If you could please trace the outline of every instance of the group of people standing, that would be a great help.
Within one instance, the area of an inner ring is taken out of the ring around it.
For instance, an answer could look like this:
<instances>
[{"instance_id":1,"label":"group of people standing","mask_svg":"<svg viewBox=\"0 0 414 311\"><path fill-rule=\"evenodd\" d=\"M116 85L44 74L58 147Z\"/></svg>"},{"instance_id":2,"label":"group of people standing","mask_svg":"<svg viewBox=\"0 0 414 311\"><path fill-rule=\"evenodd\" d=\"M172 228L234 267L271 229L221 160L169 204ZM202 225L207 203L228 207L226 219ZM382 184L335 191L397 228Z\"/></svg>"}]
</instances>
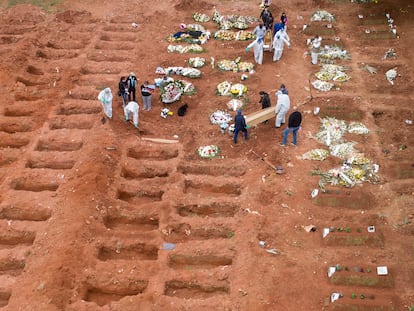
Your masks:
<instances>
[{"instance_id":1,"label":"group of people standing","mask_svg":"<svg viewBox=\"0 0 414 311\"><path fill-rule=\"evenodd\" d=\"M279 128L286 123L286 116L290 109L290 100L288 91L285 85L281 84L280 88L276 91L275 95L277 99L277 103L275 107L275 128ZM295 106L292 113L289 114L287 127L283 130L281 146L286 146L289 133L292 133L293 137L292 145L296 146L297 142L297 132L301 129L302 115ZM233 137L234 144L237 142L239 132L243 132L245 139L248 140L248 133L247 129L249 128L246 122L241 110L238 110L235 120L235 129ZM260 97L259 104L261 104L261 108L264 109L271 107L271 100L269 94L264 91L259 91ZM269 121L264 121L266 125Z\"/></svg>"},{"instance_id":2,"label":"group of people standing","mask_svg":"<svg viewBox=\"0 0 414 311\"><path fill-rule=\"evenodd\" d=\"M273 25L274 21L272 13L270 12L268 3L266 2L260 15L261 22L256 27L252 32L256 36L256 40L250 43L246 48L246 52L253 48L255 62L258 64L262 64L263 60L264 40L267 35L272 38L272 42L271 47L274 51L273 61L277 61L281 58L285 44L290 48L290 39L286 31L288 19L285 12L282 13L279 22Z\"/></svg>"},{"instance_id":3,"label":"group of people standing","mask_svg":"<svg viewBox=\"0 0 414 311\"><path fill-rule=\"evenodd\" d=\"M139 126L139 105L136 99L136 92L139 80L133 71L127 76L122 76L118 84L118 96L120 96L122 100L122 104L124 112L125 119L127 122L131 120L136 128ZM109 119L112 119L112 107L113 95L111 89L108 87L99 92L98 99L100 101L103 107L104 113ZM150 111L152 107L152 94L155 89L155 85L151 84L146 80L140 87L141 96L143 103L143 110L146 110ZM105 121L105 116L102 120L103 124Z\"/></svg>"},{"instance_id":4,"label":"group of people standing","mask_svg":"<svg viewBox=\"0 0 414 311\"><path fill-rule=\"evenodd\" d=\"M286 116L290 109L290 100L288 90L283 83L280 87L275 94L277 99L277 103L275 107L275 128L280 128L286 121ZM282 146L286 145L287 138L289 133L293 133L293 140L292 144L296 146L297 140L297 133L300 128L302 117L301 113L297 109L296 107L293 107L294 112L291 113L288 118L288 126L284 129L283 134L283 140L281 144ZM264 91L260 91L260 97L259 104L261 104L263 110L271 106L271 102L269 94Z\"/></svg>"},{"instance_id":5,"label":"group of people standing","mask_svg":"<svg viewBox=\"0 0 414 311\"><path fill-rule=\"evenodd\" d=\"M121 77L118 86L118 95L122 97L123 107L125 107L128 99L128 102L132 101L136 102L136 91L139 79L136 76L134 72L131 72L128 77L124 76ZM143 110L147 110L150 111L152 107L151 103L152 101L152 94L155 88L155 85L151 84L146 80L140 87L141 95L144 107Z\"/></svg>"}]
</instances>

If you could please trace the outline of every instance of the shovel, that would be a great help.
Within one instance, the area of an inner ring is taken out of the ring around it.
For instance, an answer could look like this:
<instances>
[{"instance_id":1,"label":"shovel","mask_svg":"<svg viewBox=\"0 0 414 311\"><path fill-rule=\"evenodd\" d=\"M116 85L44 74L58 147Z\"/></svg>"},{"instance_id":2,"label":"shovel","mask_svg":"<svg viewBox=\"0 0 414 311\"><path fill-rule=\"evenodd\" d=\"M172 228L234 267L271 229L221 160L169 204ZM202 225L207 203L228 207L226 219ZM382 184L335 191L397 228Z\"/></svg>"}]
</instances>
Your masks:
<instances>
[{"instance_id":1,"label":"shovel","mask_svg":"<svg viewBox=\"0 0 414 311\"><path fill-rule=\"evenodd\" d=\"M264 162L270 167L278 174L284 174L284 168L281 166L276 166L274 165L269 161L265 158L261 156L253 150L252 149L248 151L251 152L255 155L261 160Z\"/></svg>"}]
</instances>

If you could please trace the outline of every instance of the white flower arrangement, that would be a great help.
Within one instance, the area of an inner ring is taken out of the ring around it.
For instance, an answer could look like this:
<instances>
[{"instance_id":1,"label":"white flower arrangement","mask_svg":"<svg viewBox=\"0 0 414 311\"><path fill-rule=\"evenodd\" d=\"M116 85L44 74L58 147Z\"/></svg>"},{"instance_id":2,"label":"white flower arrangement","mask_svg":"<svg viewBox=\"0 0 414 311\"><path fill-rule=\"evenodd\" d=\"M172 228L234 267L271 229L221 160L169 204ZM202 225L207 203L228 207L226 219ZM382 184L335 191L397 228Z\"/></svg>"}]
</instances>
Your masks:
<instances>
[{"instance_id":1,"label":"white flower arrangement","mask_svg":"<svg viewBox=\"0 0 414 311\"><path fill-rule=\"evenodd\" d=\"M219 147L215 145L208 145L204 146L200 146L197 151L198 155L202 158L213 158L219 155L220 151Z\"/></svg>"}]
</instances>

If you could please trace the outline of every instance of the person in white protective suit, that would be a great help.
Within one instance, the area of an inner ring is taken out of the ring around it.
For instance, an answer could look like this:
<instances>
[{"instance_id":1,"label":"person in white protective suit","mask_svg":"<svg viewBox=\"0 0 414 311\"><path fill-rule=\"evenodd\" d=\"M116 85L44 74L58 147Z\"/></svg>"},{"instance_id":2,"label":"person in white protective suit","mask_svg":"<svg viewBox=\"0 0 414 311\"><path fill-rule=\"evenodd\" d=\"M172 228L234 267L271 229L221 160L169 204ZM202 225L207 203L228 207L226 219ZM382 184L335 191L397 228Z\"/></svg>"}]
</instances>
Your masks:
<instances>
[{"instance_id":1,"label":"person in white protective suit","mask_svg":"<svg viewBox=\"0 0 414 311\"><path fill-rule=\"evenodd\" d=\"M312 46L311 53L311 62L314 66L315 65L318 63L318 56L320 52L322 38L318 35L315 35L314 39L311 42Z\"/></svg>"},{"instance_id":2,"label":"person in white protective suit","mask_svg":"<svg viewBox=\"0 0 414 311\"><path fill-rule=\"evenodd\" d=\"M263 48L264 42L263 44L263 39L256 39L246 47L246 52L250 52L249 51L253 46L254 58L256 63L260 65L262 64L263 58Z\"/></svg>"},{"instance_id":3,"label":"person in white protective suit","mask_svg":"<svg viewBox=\"0 0 414 311\"><path fill-rule=\"evenodd\" d=\"M290 108L290 99L288 94L287 96L286 92L283 92L282 90L278 90L275 94L277 98L277 103L275 109L276 118L275 122L275 126L276 128L280 128L281 124L284 124L286 120L285 121L285 117L288 112Z\"/></svg>"},{"instance_id":4,"label":"person in white protective suit","mask_svg":"<svg viewBox=\"0 0 414 311\"><path fill-rule=\"evenodd\" d=\"M279 61L283 53L284 45L285 43L289 48L290 46L290 39L285 29L283 28L279 30L278 30L274 36L273 40L272 47L274 51L273 61Z\"/></svg>"},{"instance_id":5,"label":"person in white protective suit","mask_svg":"<svg viewBox=\"0 0 414 311\"><path fill-rule=\"evenodd\" d=\"M104 114L110 119L112 119L112 104L113 96L110 88L108 87L99 92L98 99L101 103L103 107Z\"/></svg>"},{"instance_id":6,"label":"person in white protective suit","mask_svg":"<svg viewBox=\"0 0 414 311\"><path fill-rule=\"evenodd\" d=\"M256 35L256 40L255 40L246 47L246 52L249 52L250 49L253 48L255 62L261 65L263 60L263 49L264 43L263 41L266 34L266 28L261 22L253 31L252 33Z\"/></svg>"},{"instance_id":7,"label":"person in white protective suit","mask_svg":"<svg viewBox=\"0 0 414 311\"><path fill-rule=\"evenodd\" d=\"M125 118L125 119L127 122L131 120L131 118L132 118L135 128L138 128L138 123L139 123L138 119L139 113L139 106L137 102L131 101L125 106L124 110Z\"/></svg>"}]
</instances>

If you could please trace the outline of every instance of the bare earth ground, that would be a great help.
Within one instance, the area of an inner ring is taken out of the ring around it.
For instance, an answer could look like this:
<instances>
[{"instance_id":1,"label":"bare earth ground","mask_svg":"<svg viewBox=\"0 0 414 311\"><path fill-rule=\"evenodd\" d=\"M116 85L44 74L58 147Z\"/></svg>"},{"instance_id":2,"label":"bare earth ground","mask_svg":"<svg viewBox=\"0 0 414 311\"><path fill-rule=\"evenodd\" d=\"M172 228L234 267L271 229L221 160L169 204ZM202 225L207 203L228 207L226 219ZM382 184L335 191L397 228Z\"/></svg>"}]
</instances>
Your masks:
<instances>
[{"instance_id":1,"label":"bare earth ground","mask_svg":"<svg viewBox=\"0 0 414 311\"><path fill-rule=\"evenodd\" d=\"M141 112L139 132L124 121L119 97L114 98L114 119L101 125L102 110L96 98L101 87L108 86L116 90L119 77L133 70L142 81L157 78L155 67L186 66L185 61L194 54L168 54L166 36L177 31L179 23L191 23L194 11L212 15L214 5L221 14L259 15L258 1L201 1L179 0L149 1L65 1L57 13L46 13L28 4L0 10L1 100L0 127L0 309L9 310L389 310L406 310L414 304L414 184L413 127L404 123L404 119L414 119L412 83L413 7L408 1L380 1L377 5L353 4L345 2L274 1L271 9L276 18L285 10L289 17L288 31L292 44L278 63L272 63L272 53L265 51L264 62L246 82L250 102L244 110L248 114L261 108L257 103L259 90L268 90L275 105L274 90L285 82L293 102L305 115L297 147L280 148L281 132L273 127L273 121L250 129L250 139L236 145L209 122L209 115L217 109L224 109L228 99L215 95L215 85L225 80L240 82L240 73L221 72L208 65L202 68L202 78L193 80L198 92L171 105L174 115L166 119L159 118L161 105L156 92L152 112ZM320 120L310 112L317 106L321 107L321 113L349 121L362 121L370 130L370 135L349 137L358 142L358 148L379 165L380 184L364 183L351 189L336 187L312 200L310 194L318 185L319 178L308 173L317 168L327 170L341 163L333 156L322 162L302 160L297 157L322 145L306 135L317 132ZM302 26L319 7L335 14L334 34L323 36L326 40L338 36L353 58L342 63L350 68L351 80L336 90L325 93L307 90L309 78L318 70L310 64ZM205 46L204 58L253 60L252 53L245 54L246 42L224 42L211 39ZM365 39L363 30L387 25L359 25L358 14L382 19L389 12L397 25L399 39ZM201 160L195 150L204 144L217 144L221 149L222 158ZM252 153L250 149L285 168L286 174L278 175ZM322 228L331 227L352 227L352 233L335 233L322 240ZM175 144L160 144L143 141L142 137L172 138L178 134L179 142ZM340 271L335 279L327 278L327 268L338 263L352 271ZM395 66L400 74L392 86L385 78L385 72ZM175 112L184 100L190 105L187 115L181 119ZM381 60L387 48L394 48L398 58ZM361 69L365 63L375 66L379 72L373 76ZM389 276L377 277L376 266L388 266ZM345 296L333 304L328 300L332 292L341 292ZM354 273L354 267L372 268L372 274ZM164 242L176 244L173 250L161 250ZM302 226L316 225L316 232L306 232ZM376 226L376 232L370 235L366 233L367 226ZM204 25L213 32L217 26L211 21ZM363 245L348 245L349 236ZM267 253L268 249L277 249L277 254ZM265 241L265 248L259 247L259 241ZM372 279L357 282L365 276Z\"/></svg>"}]
</instances>

